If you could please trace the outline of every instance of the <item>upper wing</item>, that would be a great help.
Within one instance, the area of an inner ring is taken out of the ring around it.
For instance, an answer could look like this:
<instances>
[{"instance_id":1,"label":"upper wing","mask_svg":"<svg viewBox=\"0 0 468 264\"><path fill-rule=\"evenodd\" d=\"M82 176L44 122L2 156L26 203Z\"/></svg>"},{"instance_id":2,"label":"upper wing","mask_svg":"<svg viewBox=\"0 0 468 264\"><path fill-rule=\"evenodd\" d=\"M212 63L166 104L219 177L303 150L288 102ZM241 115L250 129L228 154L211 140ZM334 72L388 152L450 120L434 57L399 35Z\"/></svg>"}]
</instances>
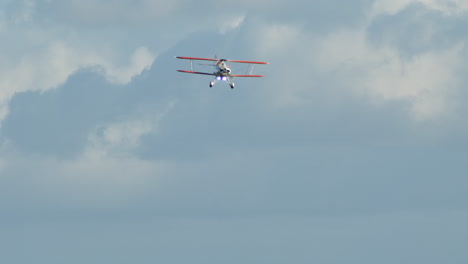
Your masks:
<instances>
[{"instance_id":1,"label":"upper wing","mask_svg":"<svg viewBox=\"0 0 468 264\"><path fill-rule=\"evenodd\" d=\"M220 59L205 58L193 57L187 57L179 56L175 58L181 59L196 60L217 61L220 61ZM267 62L251 61L233 60L223 60L223 61L239 63L257 64L270 64Z\"/></svg>"},{"instance_id":2,"label":"upper wing","mask_svg":"<svg viewBox=\"0 0 468 264\"><path fill-rule=\"evenodd\" d=\"M264 75L229 75L232 77L264 77Z\"/></svg>"},{"instance_id":3,"label":"upper wing","mask_svg":"<svg viewBox=\"0 0 468 264\"><path fill-rule=\"evenodd\" d=\"M212 73L198 72L192 71L178 70L178 72L181 72L194 74L211 75L214 76L217 74Z\"/></svg>"},{"instance_id":4,"label":"upper wing","mask_svg":"<svg viewBox=\"0 0 468 264\"><path fill-rule=\"evenodd\" d=\"M214 61L220 61L217 59L206 58L190 57L185 57L179 56L175 58L179 59L183 59L194 60L199 60Z\"/></svg>"},{"instance_id":5,"label":"upper wing","mask_svg":"<svg viewBox=\"0 0 468 264\"><path fill-rule=\"evenodd\" d=\"M241 63L256 64L269 64L268 62L264 62L252 61L248 61L232 60L225 60L229 62Z\"/></svg>"}]
</instances>

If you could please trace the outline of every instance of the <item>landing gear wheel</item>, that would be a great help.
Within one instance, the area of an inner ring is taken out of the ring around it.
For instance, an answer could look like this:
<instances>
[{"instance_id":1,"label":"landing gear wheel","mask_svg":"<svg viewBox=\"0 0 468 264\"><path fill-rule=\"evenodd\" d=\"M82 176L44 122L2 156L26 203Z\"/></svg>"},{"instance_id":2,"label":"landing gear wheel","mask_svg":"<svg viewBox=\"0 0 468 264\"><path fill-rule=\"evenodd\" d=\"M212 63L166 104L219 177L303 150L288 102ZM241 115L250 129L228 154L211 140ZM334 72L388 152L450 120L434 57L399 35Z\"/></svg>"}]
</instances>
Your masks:
<instances>
[{"instance_id":1,"label":"landing gear wheel","mask_svg":"<svg viewBox=\"0 0 468 264\"><path fill-rule=\"evenodd\" d=\"M230 85L231 89L235 88L234 87L234 83L233 83Z\"/></svg>"},{"instance_id":2,"label":"landing gear wheel","mask_svg":"<svg viewBox=\"0 0 468 264\"><path fill-rule=\"evenodd\" d=\"M209 86L210 88L214 85L213 82L210 82Z\"/></svg>"}]
</instances>

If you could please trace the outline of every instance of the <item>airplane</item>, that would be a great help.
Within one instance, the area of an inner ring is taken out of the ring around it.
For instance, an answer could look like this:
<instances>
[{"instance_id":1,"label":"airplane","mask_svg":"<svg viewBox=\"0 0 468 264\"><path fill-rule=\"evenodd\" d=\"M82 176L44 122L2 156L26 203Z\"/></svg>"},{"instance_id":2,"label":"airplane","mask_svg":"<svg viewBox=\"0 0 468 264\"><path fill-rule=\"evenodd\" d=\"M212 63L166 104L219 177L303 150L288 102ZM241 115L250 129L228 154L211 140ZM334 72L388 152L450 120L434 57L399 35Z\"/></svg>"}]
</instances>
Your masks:
<instances>
[{"instance_id":1,"label":"airplane","mask_svg":"<svg viewBox=\"0 0 468 264\"><path fill-rule=\"evenodd\" d=\"M265 77L262 75L252 75L251 73L253 69L253 64L269 64L268 62L248 61L232 60L222 59L218 59L190 57L182 57L180 56L176 59L181 59L190 60L191 66L191 71L183 70L178 70L178 72L215 76L215 79L209 83L209 87L213 87L217 81L227 81L232 90L234 88L234 84L233 79L236 77ZM194 71L193 68L193 60L200 61L212 61L216 63L212 64L208 64L208 66L215 66L216 71L211 73ZM249 74L242 75L238 74L232 74L232 71L225 62L242 63L250 64Z\"/></svg>"}]
</instances>

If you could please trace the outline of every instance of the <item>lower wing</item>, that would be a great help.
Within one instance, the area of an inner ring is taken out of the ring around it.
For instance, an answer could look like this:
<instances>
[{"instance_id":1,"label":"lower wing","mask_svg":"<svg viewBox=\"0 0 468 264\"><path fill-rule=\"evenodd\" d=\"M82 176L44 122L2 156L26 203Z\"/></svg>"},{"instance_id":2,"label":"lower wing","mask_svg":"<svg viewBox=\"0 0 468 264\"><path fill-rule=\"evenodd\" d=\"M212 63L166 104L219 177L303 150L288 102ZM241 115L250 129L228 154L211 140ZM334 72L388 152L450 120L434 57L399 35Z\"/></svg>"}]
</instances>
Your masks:
<instances>
[{"instance_id":1,"label":"lower wing","mask_svg":"<svg viewBox=\"0 0 468 264\"><path fill-rule=\"evenodd\" d=\"M230 75L230 77L264 77L264 75Z\"/></svg>"},{"instance_id":2,"label":"lower wing","mask_svg":"<svg viewBox=\"0 0 468 264\"><path fill-rule=\"evenodd\" d=\"M268 62L264 62L252 61L248 61L232 60L227 60L225 61L239 63L255 64L269 64Z\"/></svg>"},{"instance_id":3,"label":"lower wing","mask_svg":"<svg viewBox=\"0 0 468 264\"><path fill-rule=\"evenodd\" d=\"M214 76L217 74L212 73L198 72L192 71L178 70L178 72L182 72L187 73L196 74L209 75Z\"/></svg>"}]
</instances>

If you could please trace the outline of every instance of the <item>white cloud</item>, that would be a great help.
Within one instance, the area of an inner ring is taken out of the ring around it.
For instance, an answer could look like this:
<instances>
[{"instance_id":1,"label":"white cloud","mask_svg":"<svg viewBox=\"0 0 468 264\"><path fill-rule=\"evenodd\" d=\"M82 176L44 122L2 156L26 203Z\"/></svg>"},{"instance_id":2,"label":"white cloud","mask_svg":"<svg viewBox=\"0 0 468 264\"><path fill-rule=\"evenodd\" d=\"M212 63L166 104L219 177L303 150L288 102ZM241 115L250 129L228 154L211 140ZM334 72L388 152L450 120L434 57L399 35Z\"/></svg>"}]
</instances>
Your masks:
<instances>
[{"instance_id":1,"label":"white cloud","mask_svg":"<svg viewBox=\"0 0 468 264\"><path fill-rule=\"evenodd\" d=\"M401 11L411 4L422 4L427 8L432 10L436 10L448 16L465 14L468 10L468 1L464 0L378 0L374 2L371 13L371 17L382 14L388 14L393 15Z\"/></svg>"},{"instance_id":2,"label":"white cloud","mask_svg":"<svg viewBox=\"0 0 468 264\"><path fill-rule=\"evenodd\" d=\"M388 14L393 15L399 12L405 8L410 4L419 2L419 0L378 0L374 2L371 13L371 17L382 14Z\"/></svg>"},{"instance_id":3,"label":"white cloud","mask_svg":"<svg viewBox=\"0 0 468 264\"><path fill-rule=\"evenodd\" d=\"M240 27L244 22L245 18L245 15L237 15L239 16L234 16L230 18L227 18L227 19L224 17L220 19L222 22L220 25L220 33L223 34Z\"/></svg>"},{"instance_id":4,"label":"white cloud","mask_svg":"<svg viewBox=\"0 0 468 264\"><path fill-rule=\"evenodd\" d=\"M468 11L468 1L464 0L420 0L420 2L421 2L431 9L437 10L448 16L455 15L463 15L467 13Z\"/></svg>"},{"instance_id":5,"label":"white cloud","mask_svg":"<svg viewBox=\"0 0 468 264\"><path fill-rule=\"evenodd\" d=\"M150 67L155 59L155 55L154 55L145 47L137 48L131 57L129 65L121 67L117 67L112 63L101 58L98 58L96 64L101 66L105 69L106 78L111 82L119 84L126 84L130 82L133 77L138 75L146 69Z\"/></svg>"},{"instance_id":6,"label":"white cloud","mask_svg":"<svg viewBox=\"0 0 468 264\"><path fill-rule=\"evenodd\" d=\"M450 97L459 86L461 81L461 77L458 72L462 65L462 57L464 46L456 45L449 49L440 51L431 51L408 58L402 57L398 49L390 46L374 46L367 41L365 30L345 30L341 32L331 34L322 41L322 47L318 52L319 56L318 67L327 72L338 71L346 78L348 87L357 91L369 93L375 102L382 102L386 100L405 100L411 105L411 114L418 120L431 119L450 112L451 108Z\"/></svg>"},{"instance_id":7,"label":"white cloud","mask_svg":"<svg viewBox=\"0 0 468 264\"><path fill-rule=\"evenodd\" d=\"M366 96L376 104L382 104L393 101L405 102L409 107L409 114L416 120L422 121L441 117L447 114L453 114L457 102L453 97L460 88L463 76L459 74L464 62L465 46L461 43L453 43L449 48L434 50L429 49L420 54L415 54L411 56L404 56L399 47L388 41L375 45L368 40L368 26L373 22L372 18L361 25L343 28L323 35L317 35L302 29L301 25L281 24L266 24L252 31L261 32L256 35L257 53L266 58L277 58L283 62L275 67L281 77L290 76L290 78L280 78L276 76L268 76L266 81L270 87L278 87L273 94L269 87L268 93L275 105L280 106L291 106L303 104L314 96L315 82L314 78L322 76L333 76L330 81L361 96ZM382 10L386 12L400 12L410 1L403 1L379 1ZM423 43L429 41L434 31L427 32L428 36L420 40ZM292 76L303 76L306 78L296 78Z\"/></svg>"},{"instance_id":8,"label":"white cloud","mask_svg":"<svg viewBox=\"0 0 468 264\"><path fill-rule=\"evenodd\" d=\"M151 133L153 129L153 124L148 120L138 120L134 121L130 121L108 124L103 127L89 136L89 144L85 152L85 156L92 157L102 157L110 155L116 152L121 152L125 153L134 149L139 146L141 136Z\"/></svg>"},{"instance_id":9,"label":"white cloud","mask_svg":"<svg viewBox=\"0 0 468 264\"><path fill-rule=\"evenodd\" d=\"M152 113L151 117L139 118L140 119L131 118L121 121L104 124L99 126L88 135L88 142L84 152L84 156L98 158L110 156L126 156L131 155L134 150L140 146L141 137L158 131L160 124L168 113L172 110L176 103L176 101L170 101L158 114Z\"/></svg>"},{"instance_id":10,"label":"white cloud","mask_svg":"<svg viewBox=\"0 0 468 264\"><path fill-rule=\"evenodd\" d=\"M291 49L291 46L295 46L295 45L304 41L303 37L305 32L304 32L297 26L285 24L275 24L271 25L262 25L254 30L256 36L257 44L257 52L262 56L273 56L280 53L285 52Z\"/></svg>"},{"instance_id":11,"label":"white cloud","mask_svg":"<svg viewBox=\"0 0 468 264\"><path fill-rule=\"evenodd\" d=\"M273 24L267 23L260 23L260 25L250 29L250 34L248 38L253 40L256 56L263 58L271 63L270 65L256 67L255 70L268 75L262 81L267 88L261 93L268 98L267 102L271 103L273 107L285 108L297 106L307 102L307 94L312 93L313 89L309 86L315 81L310 76L315 70L312 65L314 60L313 55L317 47L315 36L306 31L301 25L287 24L277 23Z\"/></svg>"},{"instance_id":12,"label":"white cloud","mask_svg":"<svg viewBox=\"0 0 468 264\"><path fill-rule=\"evenodd\" d=\"M144 1L135 7L134 1L115 0L112 7L105 1L89 1L88 5L82 1L53 1L25 0L5 5L5 10L0 10L0 30L3 40L0 44L0 48L6 52L0 53L0 124L8 113L8 104L11 98L17 93L29 91L45 91L56 88L66 82L69 76L81 69L90 67L99 70L109 82L120 84L126 84L143 71L151 66L157 56L145 46L136 41L129 46L123 47L118 39L121 33L116 36L114 30L102 30L96 35L95 28L84 30L78 25L68 24L57 18L63 15L70 19L82 9L91 8L83 15L90 17L93 12L101 13L111 12L114 19L120 19L119 12L131 14L134 9L140 10L157 9L162 12L173 5L160 2ZM57 12L49 13L45 10L54 10ZM134 15L138 17L139 12L134 11Z\"/></svg>"},{"instance_id":13,"label":"white cloud","mask_svg":"<svg viewBox=\"0 0 468 264\"><path fill-rule=\"evenodd\" d=\"M450 113L452 109L451 97L459 86L461 82L458 70L462 64L461 56L463 48L462 46L456 46L451 49L440 52L431 52L423 54L407 59L402 59L397 56L389 57L386 61L382 60L382 64L370 70L367 80L366 87L374 94L386 99L399 99L408 100L412 105L412 113L417 120L424 120Z\"/></svg>"},{"instance_id":14,"label":"white cloud","mask_svg":"<svg viewBox=\"0 0 468 264\"><path fill-rule=\"evenodd\" d=\"M142 0L138 1L124 0L113 0L112 2L100 0L69 0L65 1L56 1L52 3L50 8L61 11L58 13L50 14L63 21L90 26L91 25L105 26L108 25L131 25L155 22L170 16L177 10L182 7L183 1L164 1Z\"/></svg>"},{"instance_id":15,"label":"white cloud","mask_svg":"<svg viewBox=\"0 0 468 264\"><path fill-rule=\"evenodd\" d=\"M0 121L5 117L8 111L8 103L12 96L16 93L28 91L45 91L56 88L65 82L67 78L81 68L92 67L100 67L108 80L113 83L124 84L130 82L133 77L140 74L144 70L151 66L155 57L147 48L141 47L136 50L131 57L129 65L123 66L117 66L112 55L100 54L95 50L90 50L75 48L63 42L52 42L44 48L36 50L32 53L22 55L21 59L8 67L6 66L0 74Z\"/></svg>"}]
</instances>

